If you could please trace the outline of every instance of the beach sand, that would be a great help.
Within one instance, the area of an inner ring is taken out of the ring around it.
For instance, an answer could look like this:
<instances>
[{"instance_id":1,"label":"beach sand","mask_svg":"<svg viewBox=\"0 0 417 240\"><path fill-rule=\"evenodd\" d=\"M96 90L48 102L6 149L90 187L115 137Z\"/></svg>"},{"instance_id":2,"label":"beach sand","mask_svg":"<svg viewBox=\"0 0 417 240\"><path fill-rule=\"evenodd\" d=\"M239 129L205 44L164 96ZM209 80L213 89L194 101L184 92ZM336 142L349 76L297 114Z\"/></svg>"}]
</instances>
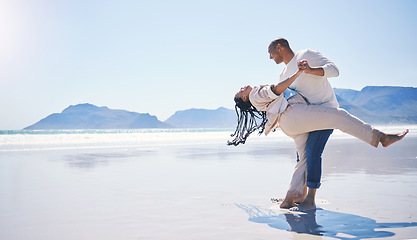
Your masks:
<instances>
[{"instance_id":1,"label":"beach sand","mask_svg":"<svg viewBox=\"0 0 417 240\"><path fill-rule=\"evenodd\" d=\"M0 151L0 240L59 239L147 239L228 239L250 240L258 239L417 239L417 135L410 134L402 141L387 148L374 148L354 138L332 136L324 152L322 185L317 194L319 210L306 214L288 214L277 209L270 199L284 197L295 165L295 148L291 139L280 135L276 137L255 137L242 146L232 147L225 144L229 133L213 132L208 141L175 141L162 144L116 145L91 143L87 146L79 145L70 147Z\"/></svg>"}]
</instances>

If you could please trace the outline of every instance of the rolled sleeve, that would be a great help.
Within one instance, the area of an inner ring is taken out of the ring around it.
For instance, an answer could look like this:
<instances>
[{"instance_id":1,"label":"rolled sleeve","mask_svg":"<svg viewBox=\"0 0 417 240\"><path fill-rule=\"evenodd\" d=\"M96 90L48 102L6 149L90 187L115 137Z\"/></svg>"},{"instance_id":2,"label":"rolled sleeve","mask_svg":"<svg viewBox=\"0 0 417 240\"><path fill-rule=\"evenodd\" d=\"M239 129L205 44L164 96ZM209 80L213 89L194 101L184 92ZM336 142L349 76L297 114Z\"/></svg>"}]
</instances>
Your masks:
<instances>
[{"instance_id":1,"label":"rolled sleeve","mask_svg":"<svg viewBox=\"0 0 417 240\"><path fill-rule=\"evenodd\" d=\"M273 85L271 85L271 86L267 88L267 94L269 98L274 99L278 98L279 96L280 95L276 95L272 90Z\"/></svg>"},{"instance_id":2,"label":"rolled sleeve","mask_svg":"<svg viewBox=\"0 0 417 240\"><path fill-rule=\"evenodd\" d=\"M339 71L335 64L331 63L327 64L326 64L322 67L324 71L324 77L328 78L332 77L336 77L339 76Z\"/></svg>"},{"instance_id":3,"label":"rolled sleeve","mask_svg":"<svg viewBox=\"0 0 417 240\"><path fill-rule=\"evenodd\" d=\"M307 49L303 57L307 60L311 67L319 67L323 68L324 72L324 77L328 78L332 77L336 77L339 76L339 71L336 65L322 54L319 52L315 50L311 49Z\"/></svg>"}]
</instances>

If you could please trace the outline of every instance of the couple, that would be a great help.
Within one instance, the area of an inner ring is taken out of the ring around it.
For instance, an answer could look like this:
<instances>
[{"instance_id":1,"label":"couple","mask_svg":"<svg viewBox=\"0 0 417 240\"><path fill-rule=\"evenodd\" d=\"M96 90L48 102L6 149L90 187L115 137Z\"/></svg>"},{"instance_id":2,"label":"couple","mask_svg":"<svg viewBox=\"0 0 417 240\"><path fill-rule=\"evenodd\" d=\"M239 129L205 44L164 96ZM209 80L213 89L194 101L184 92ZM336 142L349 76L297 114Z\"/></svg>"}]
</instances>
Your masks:
<instances>
[{"instance_id":1,"label":"couple","mask_svg":"<svg viewBox=\"0 0 417 240\"><path fill-rule=\"evenodd\" d=\"M257 87L245 86L236 94L234 99L236 103L235 107L238 118L238 123L233 140L228 142L228 145L244 144L248 136L255 131L263 132L267 135L273 130L280 127L284 133L294 139L297 151L297 163L285 198L281 204L280 208L289 208L297 206L305 211L316 209L315 196L321 180L321 157L326 143L335 128L362 140L375 147L380 144L385 147L400 140L407 134L408 130L398 134L386 134L376 129L340 108L333 90L327 78L339 76L339 72L335 64L316 51L309 49L294 53L291 49L287 40L282 37L271 42L268 48L269 56L278 64L284 62L286 66L281 73L279 83L275 85L264 85Z\"/></svg>"}]
</instances>

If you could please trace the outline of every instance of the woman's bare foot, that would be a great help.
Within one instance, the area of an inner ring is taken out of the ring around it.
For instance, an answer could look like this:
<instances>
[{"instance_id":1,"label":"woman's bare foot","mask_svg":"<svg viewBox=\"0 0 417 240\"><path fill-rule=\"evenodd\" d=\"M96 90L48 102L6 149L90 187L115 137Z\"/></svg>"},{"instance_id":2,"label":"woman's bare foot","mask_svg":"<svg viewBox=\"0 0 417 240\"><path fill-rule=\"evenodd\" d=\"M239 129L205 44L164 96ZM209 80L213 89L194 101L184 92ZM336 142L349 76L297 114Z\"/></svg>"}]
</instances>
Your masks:
<instances>
[{"instance_id":1,"label":"woman's bare foot","mask_svg":"<svg viewBox=\"0 0 417 240\"><path fill-rule=\"evenodd\" d=\"M380 139L380 141L383 147L387 147L396 142L399 141L404 138L404 137L409 131L408 129L402 133L394 134L384 134Z\"/></svg>"},{"instance_id":2,"label":"woman's bare foot","mask_svg":"<svg viewBox=\"0 0 417 240\"><path fill-rule=\"evenodd\" d=\"M299 197L294 197L293 200L294 203L300 203L304 201L306 197L307 196L303 196Z\"/></svg>"},{"instance_id":3,"label":"woman's bare foot","mask_svg":"<svg viewBox=\"0 0 417 240\"><path fill-rule=\"evenodd\" d=\"M294 198L286 197L285 198L281 204L280 203L280 208L291 208L296 206L296 204L295 204L293 199Z\"/></svg>"},{"instance_id":4,"label":"woman's bare foot","mask_svg":"<svg viewBox=\"0 0 417 240\"><path fill-rule=\"evenodd\" d=\"M298 204L299 203L303 202L306 199L307 195L307 190L308 190L306 185L304 185L303 190L302 196L298 196L293 198L293 202Z\"/></svg>"}]
</instances>

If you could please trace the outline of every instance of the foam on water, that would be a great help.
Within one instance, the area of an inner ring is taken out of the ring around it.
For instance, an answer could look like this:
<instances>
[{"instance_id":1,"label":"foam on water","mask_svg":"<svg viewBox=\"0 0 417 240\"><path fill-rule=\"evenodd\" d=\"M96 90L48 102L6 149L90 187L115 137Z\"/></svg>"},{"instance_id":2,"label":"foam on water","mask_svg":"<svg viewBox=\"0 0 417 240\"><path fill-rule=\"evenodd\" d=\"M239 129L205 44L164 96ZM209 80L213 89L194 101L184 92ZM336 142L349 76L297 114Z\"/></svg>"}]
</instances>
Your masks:
<instances>
[{"instance_id":1,"label":"foam on water","mask_svg":"<svg viewBox=\"0 0 417 240\"><path fill-rule=\"evenodd\" d=\"M142 129L140 130L61 130L53 131L49 130L45 131L3 131L0 135L0 151L16 151L39 150L77 149L88 148L107 148L130 147L143 147L156 146L170 144L182 144L193 143L210 142L227 139L228 134L230 131L218 129L207 129L203 130L199 129Z\"/></svg>"},{"instance_id":2,"label":"foam on water","mask_svg":"<svg viewBox=\"0 0 417 240\"><path fill-rule=\"evenodd\" d=\"M233 129L128 129L124 130L34 130L30 131L20 130L12 130L0 131L0 151L4 152L9 151L57 150L62 149L109 148L142 147L156 147L166 145L193 144L226 144L227 140L231 139L230 134L233 133ZM262 135L252 134L249 140L257 142L261 141L292 141L292 139L286 136L281 130L277 130L266 137ZM410 135L417 134L417 125L411 125L407 126L377 126L378 129L388 132L400 132L406 129L410 129ZM332 136L332 138L351 138L351 136L337 130Z\"/></svg>"}]
</instances>

